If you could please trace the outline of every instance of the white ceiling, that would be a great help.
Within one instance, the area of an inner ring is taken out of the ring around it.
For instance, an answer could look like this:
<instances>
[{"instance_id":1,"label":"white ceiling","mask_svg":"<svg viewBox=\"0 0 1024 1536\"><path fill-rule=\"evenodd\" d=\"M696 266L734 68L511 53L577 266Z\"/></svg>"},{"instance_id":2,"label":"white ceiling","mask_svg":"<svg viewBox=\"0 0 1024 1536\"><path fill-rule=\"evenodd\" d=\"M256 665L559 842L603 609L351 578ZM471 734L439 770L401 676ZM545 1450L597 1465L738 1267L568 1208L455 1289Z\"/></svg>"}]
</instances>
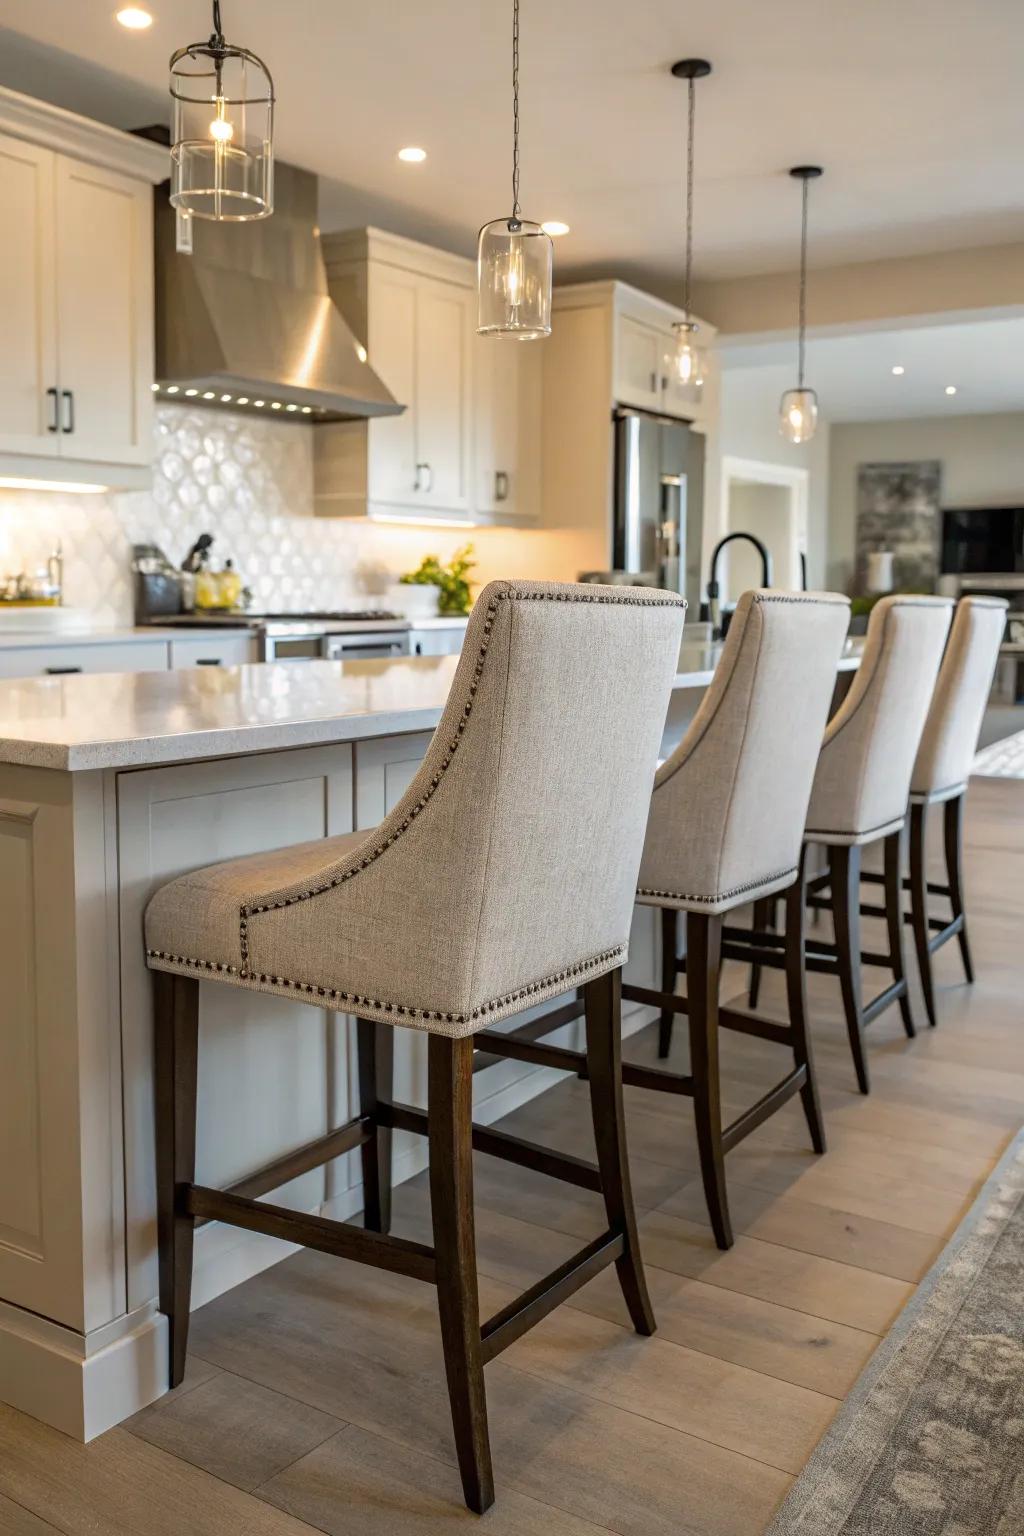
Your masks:
<instances>
[{"instance_id":1,"label":"white ceiling","mask_svg":"<svg viewBox=\"0 0 1024 1536\"><path fill-rule=\"evenodd\" d=\"M669 78L668 67L680 55L706 54L716 69L699 87L696 267L705 279L789 268L794 264L799 203L786 167L813 159L827 168L812 194L813 260L817 265L1024 238L1021 146L1024 141L1024 5L1015 0L629 0L522 0L523 205L528 217L565 219L573 230L556 248L562 275L621 274L671 294L678 276L685 87ZM511 0L223 0L225 31L266 58L278 85L278 153L325 177L322 217L327 228L372 221L469 251L480 223L507 211L510 141L509 62ZM111 20L116 0L0 0L0 81L124 126L166 117L165 66L173 47L209 34L209 6L202 0L146 0L157 21L148 33L128 33ZM394 152L412 142L430 151L423 166L399 165Z\"/></svg>"},{"instance_id":2,"label":"white ceiling","mask_svg":"<svg viewBox=\"0 0 1024 1536\"><path fill-rule=\"evenodd\" d=\"M822 416L834 423L1024 411L1024 316L808 339L806 382L817 390ZM795 344L791 339L726 346L722 354L727 369L757 369L766 390L776 393L795 384ZM944 394L947 384L957 387L954 397ZM904 366L904 375L893 376L892 367Z\"/></svg>"}]
</instances>

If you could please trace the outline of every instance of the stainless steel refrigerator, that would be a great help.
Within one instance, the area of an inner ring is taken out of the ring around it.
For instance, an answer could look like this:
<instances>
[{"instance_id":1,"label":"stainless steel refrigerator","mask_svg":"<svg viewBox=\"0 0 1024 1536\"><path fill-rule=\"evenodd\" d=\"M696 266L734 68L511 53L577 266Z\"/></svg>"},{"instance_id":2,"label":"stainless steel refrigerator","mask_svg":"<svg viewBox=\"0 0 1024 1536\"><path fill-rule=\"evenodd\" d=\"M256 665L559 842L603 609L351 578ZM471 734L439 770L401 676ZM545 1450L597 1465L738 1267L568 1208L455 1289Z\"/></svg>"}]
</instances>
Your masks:
<instances>
[{"instance_id":1,"label":"stainless steel refrigerator","mask_svg":"<svg viewBox=\"0 0 1024 1536\"><path fill-rule=\"evenodd\" d=\"M629 573L639 582L678 591L687 596L692 614L697 615L700 601L704 451L704 437L679 420L623 408L614 412L615 466L612 560L616 573Z\"/></svg>"}]
</instances>

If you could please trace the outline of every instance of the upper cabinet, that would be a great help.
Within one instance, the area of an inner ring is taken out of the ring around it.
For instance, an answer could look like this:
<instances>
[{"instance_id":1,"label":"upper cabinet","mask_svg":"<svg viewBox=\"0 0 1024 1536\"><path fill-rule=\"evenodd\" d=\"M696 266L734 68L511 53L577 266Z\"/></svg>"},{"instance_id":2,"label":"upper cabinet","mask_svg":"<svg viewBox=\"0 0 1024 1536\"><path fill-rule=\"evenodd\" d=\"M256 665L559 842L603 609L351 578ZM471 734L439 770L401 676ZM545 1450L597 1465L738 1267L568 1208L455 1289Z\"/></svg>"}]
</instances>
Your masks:
<instances>
[{"instance_id":1,"label":"upper cabinet","mask_svg":"<svg viewBox=\"0 0 1024 1536\"><path fill-rule=\"evenodd\" d=\"M322 515L368 516L380 520L437 520L449 523L513 522L537 516L540 363L519 355L533 348L477 337L474 263L370 228L323 239L330 293L368 354L372 366L405 409L401 415L315 427L316 511Z\"/></svg>"},{"instance_id":2,"label":"upper cabinet","mask_svg":"<svg viewBox=\"0 0 1024 1536\"><path fill-rule=\"evenodd\" d=\"M16 130L0 133L0 197L7 218L0 253L0 350L5 361L0 379L0 477L87 481L121 486L145 484L152 451L153 314L152 189L167 159L155 146L0 89L0 128Z\"/></svg>"}]
</instances>

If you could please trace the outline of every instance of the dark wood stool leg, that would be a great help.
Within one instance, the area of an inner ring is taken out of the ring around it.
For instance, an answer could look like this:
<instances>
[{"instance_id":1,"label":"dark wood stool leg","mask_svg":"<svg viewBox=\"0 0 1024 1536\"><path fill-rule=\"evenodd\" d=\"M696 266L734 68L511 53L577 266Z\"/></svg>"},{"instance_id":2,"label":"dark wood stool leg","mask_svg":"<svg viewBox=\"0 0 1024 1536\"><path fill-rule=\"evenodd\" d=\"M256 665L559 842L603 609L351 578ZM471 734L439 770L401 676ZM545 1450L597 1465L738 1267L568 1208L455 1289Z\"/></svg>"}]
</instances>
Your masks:
<instances>
[{"instance_id":1,"label":"dark wood stool leg","mask_svg":"<svg viewBox=\"0 0 1024 1536\"><path fill-rule=\"evenodd\" d=\"M866 1095L870 1090L868 1068L864 1046L861 993L860 892L860 874L861 852L859 847L829 847L830 888L834 919L838 967L849 1039L860 1091Z\"/></svg>"},{"instance_id":2,"label":"dark wood stool leg","mask_svg":"<svg viewBox=\"0 0 1024 1536\"><path fill-rule=\"evenodd\" d=\"M724 1250L734 1245L729 1214L723 1149L718 1040L718 1013L723 919L719 916L687 913L687 932L688 1016L696 1130L703 1183L712 1226L718 1247Z\"/></svg>"},{"instance_id":3,"label":"dark wood stool leg","mask_svg":"<svg viewBox=\"0 0 1024 1536\"><path fill-rule=\"evenodd\" d=\"M767 931L774 926L773 919L775 905L774 900L761 898L753 903L752 927L755 932ZM748 993L748 1006L751 1011L756 1010L759 998L762 967L756 962L750 965Z\"/></svg>"},{"instance_id":4,"label":"dark wood stool leg","mask_svg":"<svg viewBox=\"0 0 1024 1536\"><path fill-rule=\"evenodd\" d=\"M192 1281L194 1217L183 1211L182 1188L195 1182L195 1166L199 984L195 979L154 971L156 1106L156 1154L159 1262L159 1307L169 1320L169 1383L172 1388L180 1385L185 1371Z\"/></svg>"},{"instance_id":5,"label":"dark wood stool leg","mask_svg":"<svg viewBox=\"0 0 1024 1536\"><path fill-rule=\"evenodd\" d=\"M480 1515L495 1501L481 1347L474 1226L472 1163L472 1036L455 1040L431 1034L428 1045L428 1092L430 1184L440 1323L456 1447L466 1505Z\"/></svg>"},{"instance_id":6,"label":"dark wood stool leg","mask_svg":"<svg viewBox=\"0 0 1024 1536\"><path fill-rule=\"evenodd\" d=\"M678 967L678 911L673 908L661 908L661 990L665 993L675 993ZM670 1010L662 1010L659 1017L658 1055L661 1060L667 1058L670 1054L675 1014Z\"/></svg>"},{"instance_id":7,"label":"dark wood stool leg","mask_svg":"<svg viewBox=\"0 0 1024 1536\"><path fill-rule=\"evenodd\" d=\"M805 922L806 850L801 855L798 878L785 892L785 966L789 1021L793 1037L793 1051L796 1064L806 1066L807 1080L801 1090L801 1097L814 1151L821 1154L826 1151L827 1145L813 1059L812 1046L808 1023Z\"/></svg>"},{"instance_id":8,"label":"dark wood stool leg","mask_svg":"<svg viewBox=\"0 0 1024 1536\"><path fill-rule=\"evenodd\" d=\"M656 1324L648 1293L637 1232L627 1153L622 1084L621 1040L621 968L586 984L586 1049L595 1142L609 1229L624 1236L624 1252L615 1262L621 1286L635 1331L643 1335L654 1334Z\"/></svg>"},{"instance_id":9,"label":"dark wood stool leg","mask_svg":"<svg viewBox=\"0 0 1024 1536\"><path fill-rule=\"evenodd\" d=\"M944 841L950 899L954 918L963 916L963 923L957 935L967 983L974 983L974 970L969 946L963 890L963 830L964 794L946 802L944 812Z\"/></svg>"},{"instance_id":10,"label":"dark wood stool leg","mask_svg":"<svg viewBox=\"0 0 1024 1536\"><path fill-rule=\"evenodd\" d=\"M910 841L909 854L911 916L918 968L929 1026L936 1027L936 1015L931 957L927 881L926 817L927 807L926 803L912 803L910 811Z\"/></svg>"},{"instance_id":11,"label":"dark wood stool leg","mask_svg":"<svg viewBox=\"0 0 1024 1536\"><path fill-rule=\"evenodd\" d=\"M903 835L901 830L890 834L884 840L884 884L886 917L889 944L890 966L895 980L906 982L903 940L902 864ZM904 990L898 1001L907 1038L915 1038L916 1032L908 991L904 985Z\"/></svg>"},{"instance_id":12,"label":"dark wood stool leg","mask_svg":"<svg viewBox=\"0 0 1024 1536\"><path fill-rule=\"evenodd\" d=\"M374 1117L380 1103L389 1103L393 1095L393 1059L394 1027L359 1018L357 1022L357 1039L360 1115ZM391 1224L392 1171L392 1134L390 1128L378 1124L368 1140L361 1145L361 1154L364 1200L364 1228L381 1233L389 1233Z\"/></svg>"}]
</instances>

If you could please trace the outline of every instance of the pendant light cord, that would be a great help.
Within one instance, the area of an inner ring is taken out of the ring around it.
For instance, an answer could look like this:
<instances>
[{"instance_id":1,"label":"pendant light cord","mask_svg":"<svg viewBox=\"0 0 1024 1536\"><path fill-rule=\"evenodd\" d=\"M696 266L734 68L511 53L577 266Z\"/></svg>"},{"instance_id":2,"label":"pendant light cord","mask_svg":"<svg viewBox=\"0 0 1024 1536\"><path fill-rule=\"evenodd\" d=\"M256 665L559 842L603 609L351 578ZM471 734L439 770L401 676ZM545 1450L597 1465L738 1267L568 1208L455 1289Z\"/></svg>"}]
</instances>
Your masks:
<instances>
[{"instance_id":1,"label":"pendant light cord","mask_svg":"<svg viewBox=\"0 0 1024 1536\"><path fill-rule=\"evenodd\" d=\"M520 180L520 158L519 139L520 123L519 100L519 52L520 30L520 0L513 0L512 65L513 111L513 156L512 189L513 202L512 215L513 221L520 221L520 210L519 186Z\"/></svg>"},{"instance_id":2,"label":"pendant light cord","mask_svg":"<svg viewBox=\"0 0 1024 1536\"><path fill-rule=\"evenodd\" d=\"M806 308L808 212L809 178L805 176L802 180L801 251L800 266L798 329L798 389L804 389L806 338Z\"/></svg>"},{"instance_id":3,"label":"pendant light cord","mask_svg":"<svg viewBox=\"0 0 1024 1536\"><path fill-rule=\"evenodd\" d=\"M223 49L224 44L224 38L221 19L220 0L212 0L213 30L209 44L211 48Z\"/></svg>"},{"instance_id":4,"label":"pendant light cord","mask_svg":"<svg viewBox=\"0 0 1024 1536\"><path fill-rule=\"evenodd\" d=\"M683 309L688 322L691 314L691 288L693 225L695 108L695 78L691 76L688 82L687 163L686 171L685 254Z\"/></svg>"}]
</instances>

